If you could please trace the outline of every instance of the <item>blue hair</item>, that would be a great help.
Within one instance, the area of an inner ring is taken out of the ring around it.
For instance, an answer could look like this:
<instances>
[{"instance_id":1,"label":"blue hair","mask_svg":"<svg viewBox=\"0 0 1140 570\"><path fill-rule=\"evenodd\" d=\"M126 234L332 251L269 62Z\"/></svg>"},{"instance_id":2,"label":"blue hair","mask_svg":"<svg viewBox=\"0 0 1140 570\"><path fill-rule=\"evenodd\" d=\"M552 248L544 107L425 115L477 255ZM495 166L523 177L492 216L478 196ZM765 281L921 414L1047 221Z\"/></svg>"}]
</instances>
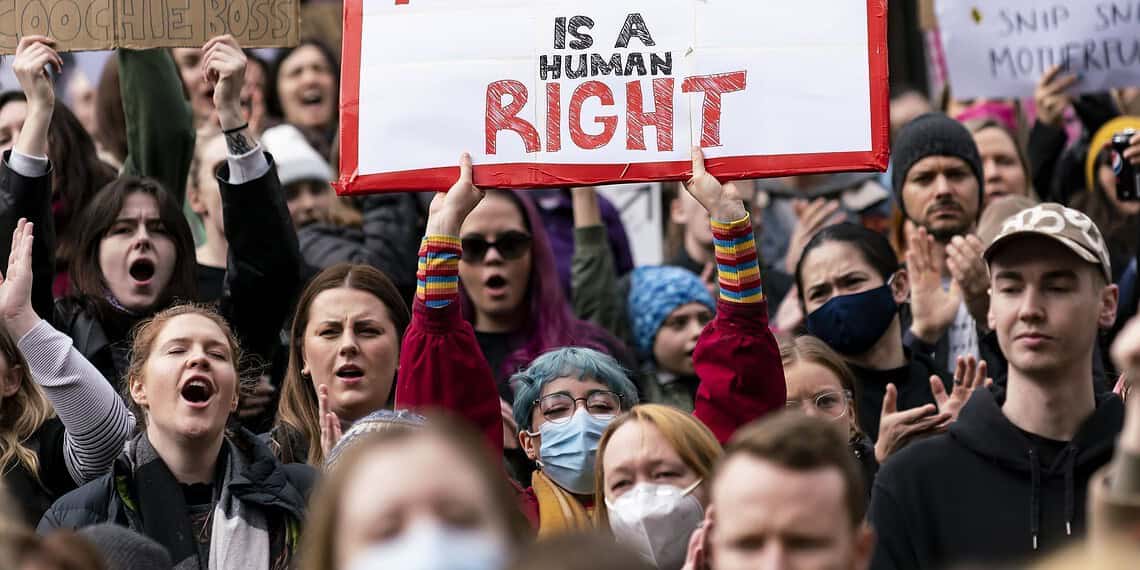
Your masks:
<instances>
[{"instance_id":1,"label":"blue hair","mask_svg":"<svg viewBox=\"0 0 1140 570\"><path fill-rule=\"evenodd\" d=\"M620 396L623 411L628 410L638 403L637 389L620 363L611 356L593 349L580 347L564 347L544 353L511 377L510 384L517 387L512 413L520 430L529 431L533 428L531 419L536 400L541 397L544 386L559 378L572 377L581 380L596 380Z\"/></svg>"}]
</instances>

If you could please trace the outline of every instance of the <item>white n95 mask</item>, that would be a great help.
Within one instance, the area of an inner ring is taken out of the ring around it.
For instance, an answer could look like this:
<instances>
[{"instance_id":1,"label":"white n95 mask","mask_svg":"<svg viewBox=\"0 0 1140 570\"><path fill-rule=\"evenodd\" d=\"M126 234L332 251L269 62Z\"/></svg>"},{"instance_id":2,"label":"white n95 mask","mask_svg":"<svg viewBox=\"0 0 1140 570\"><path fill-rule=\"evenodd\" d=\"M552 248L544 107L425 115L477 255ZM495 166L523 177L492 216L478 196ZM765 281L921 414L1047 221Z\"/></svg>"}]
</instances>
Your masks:
<instances>
[{"instance_id":1,"label":"white n95 mask","mask_svg":"<svg viewBox=\"0 0 1140 570\"><path fill-rule=\"evenodd\" d=\"M679 570L684 564L691 534L699 527L704 517L704 510L700 502L690 494L703 481L699 480L685 489L670 485L661 485L650 483L639 483L614 501L606 500L610 527L617 541L633 549L662 570Z\"/></svg>"}]
</instances>

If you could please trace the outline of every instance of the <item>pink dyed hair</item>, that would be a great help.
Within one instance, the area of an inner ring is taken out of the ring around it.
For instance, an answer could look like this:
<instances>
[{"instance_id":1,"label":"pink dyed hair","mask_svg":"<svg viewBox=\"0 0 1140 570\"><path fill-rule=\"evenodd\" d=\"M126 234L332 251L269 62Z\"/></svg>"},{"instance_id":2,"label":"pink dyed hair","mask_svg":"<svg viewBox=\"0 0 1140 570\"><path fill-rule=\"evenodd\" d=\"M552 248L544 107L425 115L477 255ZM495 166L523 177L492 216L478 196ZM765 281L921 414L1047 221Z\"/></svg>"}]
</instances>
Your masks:
<instances>
[{"instance_id":1,"label":"pink dyed hair","mask_svg":"<svg viewBox=\"0 0 1140 570\"><path fill-rule=\"evenodd\" d=\"M528 339L505 358L500 369L494 371L496 378L507 378L547 351L566 346L575 346L591 348L610 355L621 360L624 355L614 353L620 342L599 327L575 317L562 291L549 238L533 201L523 193L501 190L489 190L488 193L506 197L519 208L525 225L532 236L531 256L532 260L526 295L519 309L528 311L524 326L512 335L513 340ZM461 285L461 305L465 318L474 325L474 311L472 302Z\"/></svg>"}]
</instances>

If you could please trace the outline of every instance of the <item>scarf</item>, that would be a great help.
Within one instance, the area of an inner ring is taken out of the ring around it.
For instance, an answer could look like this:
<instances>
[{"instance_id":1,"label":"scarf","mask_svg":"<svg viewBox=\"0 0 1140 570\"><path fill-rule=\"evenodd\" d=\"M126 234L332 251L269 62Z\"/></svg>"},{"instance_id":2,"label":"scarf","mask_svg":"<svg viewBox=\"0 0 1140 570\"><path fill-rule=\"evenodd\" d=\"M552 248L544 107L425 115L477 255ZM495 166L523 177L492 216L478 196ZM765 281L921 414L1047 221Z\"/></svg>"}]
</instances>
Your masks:
<instances>
[{"instance_id":1,"label":"scarf","mask_svg":"<svg viewBox=\"0 0 1140 570\"><path fill-rule=\"evenodd\" d=\"M539 531L538 536L540 540L559 534L570 532L585 532L592 531L596 526L592 515L579 502L573 495L562 489L553 482L539 470L533 473L532 484L538 502L539 512Z\"/></svg>"},{"instance_id":2,"label":"scarf","mask_svg":"<svg viewBox=\"0 0 1140 570\"><path fill-rule=\"evenodd\" d=\"M143 433L127 444L126 454L133 473L133 493L142 525L141 532L164 546L170 554L176 570L193 570L264 569L269 567L271 554L267 522L263 513L251 508L232 493L231 485L246 468L245 458L228 438L224 440L214 484L216 500L210 522L211 530L208 562L201 560L183 493L178 482Z\"/></svg>"}]
</instances>

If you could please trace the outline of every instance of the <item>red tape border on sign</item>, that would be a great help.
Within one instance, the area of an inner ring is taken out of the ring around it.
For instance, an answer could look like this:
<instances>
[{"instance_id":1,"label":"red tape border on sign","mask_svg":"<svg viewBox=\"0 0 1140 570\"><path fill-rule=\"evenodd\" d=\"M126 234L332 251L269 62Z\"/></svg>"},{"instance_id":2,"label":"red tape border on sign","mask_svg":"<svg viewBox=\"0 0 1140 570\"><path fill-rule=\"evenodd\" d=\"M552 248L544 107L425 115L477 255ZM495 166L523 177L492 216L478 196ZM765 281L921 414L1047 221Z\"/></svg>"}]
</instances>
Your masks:
<instances>
[{"instance_id":1,"label":"red tape border on sign","mask_svg":"<svg viewBox=\"0 0 1140 570\"><path fill-rule=\"evenodd\" d=\"M889 75L887 45L887 0L867 0L872 150L853 152L747 156L707 158L706 169L723 181L827 172L885 170L889 160ZM341 94L340 178L336 184L337 192L343 195L406 191L447 190L458 177L458 155L455 166L409 170L360 176L358 170L359 98L363 0L344 0ZM583 165L539 163L520 163L475 165L474 176L475 185L492 188L542 188L687 179L691 177L691 162L687 161ZM410 0L395 0L396 4L408 4Z\"/></svg>"}]
</instances>

